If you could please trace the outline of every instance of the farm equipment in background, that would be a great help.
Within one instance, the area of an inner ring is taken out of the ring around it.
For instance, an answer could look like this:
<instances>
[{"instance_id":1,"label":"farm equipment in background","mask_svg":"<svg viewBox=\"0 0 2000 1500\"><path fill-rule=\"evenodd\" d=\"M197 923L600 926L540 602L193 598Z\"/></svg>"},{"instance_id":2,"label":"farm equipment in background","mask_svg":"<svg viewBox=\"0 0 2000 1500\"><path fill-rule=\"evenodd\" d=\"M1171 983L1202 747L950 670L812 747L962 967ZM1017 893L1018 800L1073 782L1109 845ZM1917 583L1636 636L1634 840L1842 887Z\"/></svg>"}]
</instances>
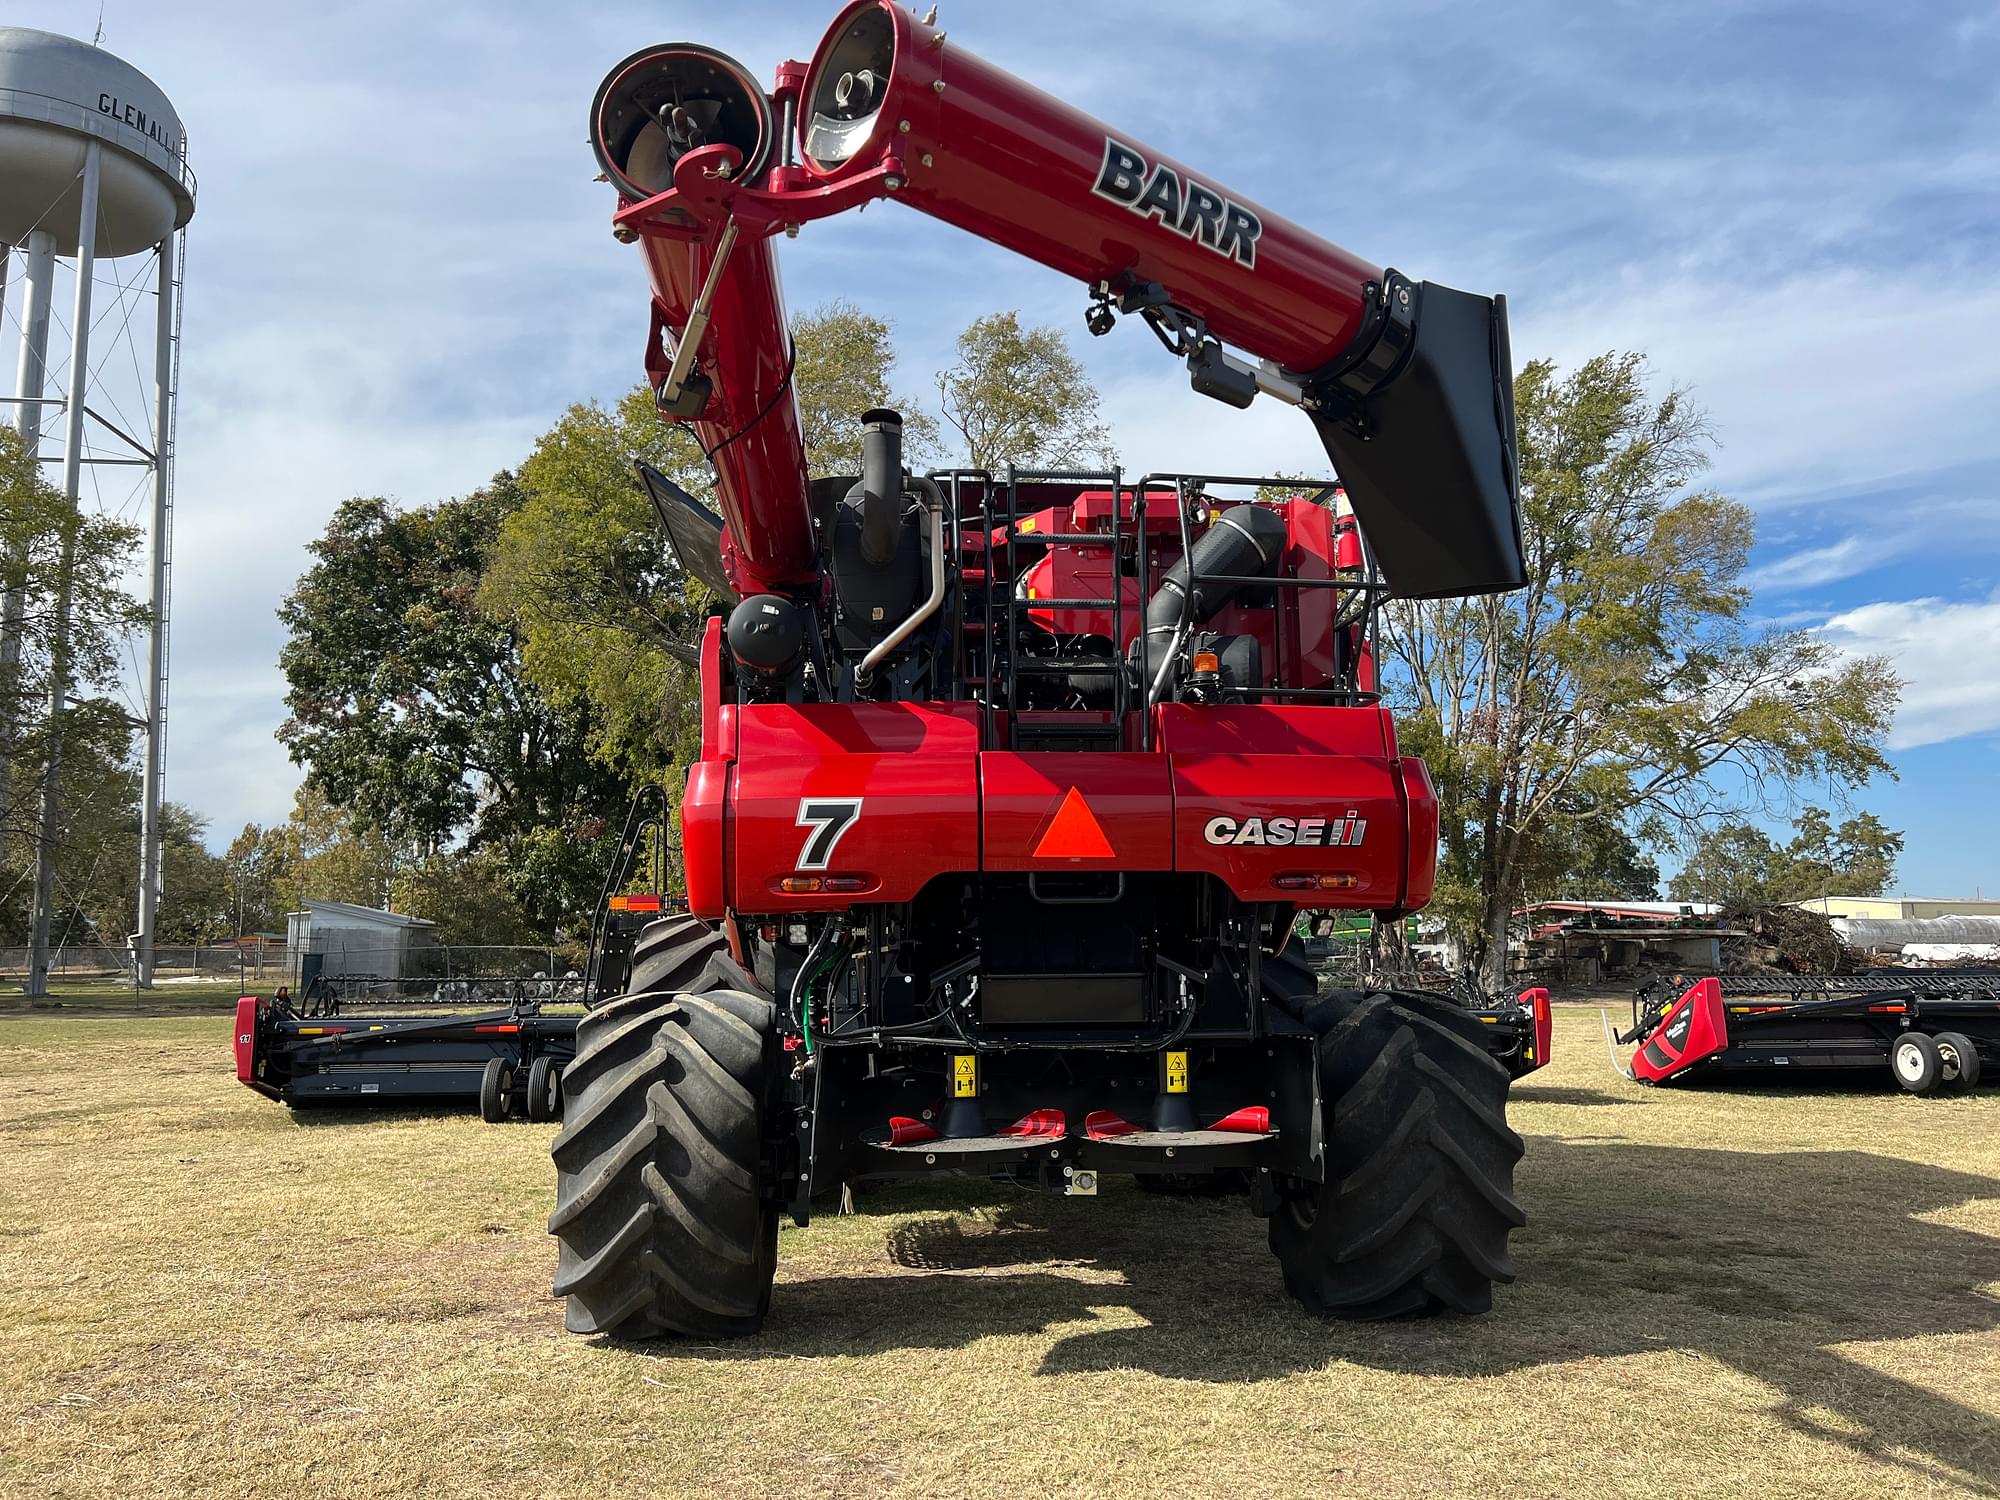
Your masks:
<instances>
[{"instance_id":1,"label":"farm equipment in background","mask_svg":"<svg viewBox=\"0 0 2000 1500\"><path fill-rule=\"evenodd\" d=\"M784 62L768 95L736 61L693 43L647 48L613 69L593 101L590 138L619 202L613 236L642 250L653 288L645 363L662 415L688 424L712 462L720 519L653 470L640 471L683 565L724 603L698 643L702 733L681 809L689 913L647 930L627 994L588 1013L578 1028L565 1126L555 1142L557 1275L571 1330L628 1337L740 1335L761 1326L770 1302L780 1213L806 1224L816 1198L855 1180L958 1172L1088 1197L1106 1172L1175 1185L1216 1173L1247 1177L1290 1292L1317 1313L1355 1318L1489 1307L1522 1215L1511 1182L1522 1143L1503 1121L1511 1070L1547 1060L1546 998L1486 1018L1441 995L1319 989L1292 936L1302 908L1408 914L1431 898L1439 808L1422 762L1401 754L1377 685L1370 628L1383 597L1497 593L1523 582L1506 306L1369 264L982 61L887 0L844 8L810 63ZM1242 500L1254 474L906 470L896 412L862 412L862 474L808 483L773 237L886 196L1080 280L1092 334L1137 316L1186 367L1195 391L1241 409L1263 395L1303 410L1344 482L1352 514L1312 495Z\"/></svg>"},{"instance_id":2,"label":"farm equipment in background","mask_svg":"<svg viewBox=\"0 0 2000 1500\"><path fill-rule=\"evenodd\" d=\"M1620 1044L1638 1044L1630 1061L1632 1076L1648 1084L1729 1073L1817 1073L1831 1069L1885 1069L1911 1094L1962 1093L1976 1087L1986 1066L2000 1067L2000 971L1937 970L1840 975L1725 975L1687 981L1666 976L1649 981L1634 994L1632 1026L1617 1037Z\"/></svg>"},{"instance_id":3,"label":"farm equipment in background","mask_svg":"<svg viewBox=\"0 0 2000 1500\"><path fill-rule=\"evenodd\" d=\"M353 975L317 975L296 1000L282 987L274 997L244 996L237 1003L233 1045L237 1078L248 1087L293 1107L351 1104L477 1102L482 1118L494 1124L517 1114L536 1123L562 1118L564 1070L573 1056L580 1012L590 1003L628 988L643 948L642 934L680 904L656 894L611 894L629 883L641 854L650 852L653 875L665 871L668 810L663 791L648 786L635 795L593 916L582 972L574 975L428 977L395 979Z\"/></svg>"}]
</instances>

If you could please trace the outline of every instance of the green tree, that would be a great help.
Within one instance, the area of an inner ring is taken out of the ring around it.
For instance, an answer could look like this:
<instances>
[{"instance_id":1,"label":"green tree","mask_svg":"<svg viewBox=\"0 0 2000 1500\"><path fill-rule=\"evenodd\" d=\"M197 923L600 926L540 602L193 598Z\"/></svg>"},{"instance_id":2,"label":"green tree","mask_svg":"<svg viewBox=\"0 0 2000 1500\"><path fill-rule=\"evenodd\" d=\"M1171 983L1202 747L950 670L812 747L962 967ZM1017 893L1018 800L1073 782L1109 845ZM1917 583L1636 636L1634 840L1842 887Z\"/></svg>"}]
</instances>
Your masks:
<instances>
[{"instance_id":1,"label":"green tree","mask_svg":"<svg viewBox=\"0 0 2000 1500\"><path fill-rule=\"evenodd\" d=\"M955 460L969 467L997 470L1009 464L1024 468L1060 469L1076 467L1109 468L1114 461L1109 432L1100 419L1100 395L1060 329L1050 327L1022 328L1017 312L1007 311L978 318L958 336L956 364L938 374L936 382Z\"/></svg>"},{"instance_id":2,"label":"green tree","mask_svg":"<svg viewBox=\"0 0 2000 1500\"><path fill-rule=\"evenodd\" d=\"M156 920L156 941L174 944L214 943L235 936L237 928L227 862L209 851L204 840L210 820L181 804L169 802L162 807L162 897ZM138 882L136 857L129 868L134 886Z\"/></svg>"},{"instance_id":3,"label":"green tree","mask_svg":"<svg viewBox=\"0 0 2000 1500\"><path fill-rule=\"evenodd\" d=\"M1860 813L1845 819L1835 827L1827 810L1808 805L1797 820L1795 837L1787 847L1780 878L1786 893L1781 899L1795 901L1834 896L1871 896L1883 894L1894 881L1897 860L1903 848L1903 833L1886 829L1874 814Z\"/></svg>"},{"instance_id":4,"label":"green tree","mask_svg":"<svg viewBox=\"0 0 2000 1500\"><path fill-rule=\"evenodd\" d=\"M573 405L539 441L519 472L525 500L501 527L478 597L488 614L520 636L524 673L549 700L588 715L592 754L632 782L653 778L677 785L667 766L691 761L698 740L697 679L686 657L714 603L680 568L633 473L633 459L643 459L695 495L706 495L713 476L687 429L659 419L649 389L639 385L609 410L593 403ZM813 477L858 472L861 411L885 404L901 407L913 462L935 445L935 423L909 400L892 395L893 352L888 324L837 301L814 309L794 321L795 384ZM543 856L560 864L567 855L552 846Z\"/></svg>"},{"instance_id":5,"label":"green tree","mask_svg":"<svg viewBox=\"0 0 2000 1500\"><path fill-rule=\"evenodd\" d=\"M92 699L114 685L120 647L128 632L144 624L147 611L125 590L123 578L134 558L141 534L136 527L76 506L41 476L38 462L11 427L0 427L0 595L13 599L19 618L0 658L0 869L17 868L36 832L41 775L48 753L63 753L72 734L85 746L109 707ZM60 593L67 574L70 602L65 664L70 705L60 725L46 723Z\"/></svg>"},{"instance_id":6,"label":"green tree","mask_svg":"<svg viewBox=\"0 0 2000 1500\"><path fill-rule=\"evenodd\" d=\"M524 492L505 474L468 497L400 512L378 498L346 501L314 548L315 562L280 609L290 636L280 653L291 716L278 733L315 788L353 832L378 834L393 861L435 857L458 846L513 848L554 827L570 835L623 809L626 788L591 756L586 702L554 703L523 674L521 639L477 606L475 596L503 520L519 507ZM511 892L543 932L587 921L597 882L581 877L559 885L537 884L522 863ZM363 901L378 905L389 896L389 870Z\"/></svg>"},{"instance_id":7,"label":"green tree","mask_svg":"<svg viewBox=\"0 0 2000 1500\"><path fill-rule=\"evenodd\" d=\"M587 747L600 766L632 781L660 776L670 761L684 757L697 732L695 677L685 658L688 643L696 642L712 601L683 573L633 472L633 459L643 459L696 494L706 489L707 465L684 428L661 422L643 385L608 410L593 404L574 405L540 438L519 472L524 501L499 529L476 598L490 621L520 640L522 674L544 698L587 725Z\"/></svg>"},{"instance_id":8,"label":"green tree","mask_svg":"<svg viewBox=\"0 0 2000 1500\"><path fill-rule=\"evenodd\" d=\"M1878 896L1891 885L1903 843L1902 833L1886 829L1874 814L1862 813L1844 819L1836 828L1827 810L1807 805L1798 818L1793 839L1781 849L1761 828L1735 820L1703 832L1669 887L1674 899L1712 901L1734 911L1832 896Z\"/></svg>"},{"instance_id":9,"label":"green tree","mask_svg":"<svg viewBox=\"0 0 2000 1500\"><path fill-rule=\"evenodd\" d=\"M1400 601L1385 611L1384 635L1403 745L1429 761L1444 813L1438 906L1464 951L1496 986L1504 969L1506 923L1528 876L1573 835L1580 818L1642 823L1649 831L1693 826L1727 805L1725 788L1744 787L1751 805L1763 805L1799 779L1852 785L1887 767L1881 749L1899 687L1884 659L1844 660L1810 632L1750 629L1742 577L1754 527L1746 506L1691 485L1706 464L1706 424L1680 392L1650 398L1640 355L1603 354L1561 378L1549 361L1531 362L1515 381L1529 583L1517 592L1468 600Z\"/></svg>"},{"instance_id":10,"label":"green tree","mask_svg":"<svg viewBox=\"0 0 2000 1500\"><path fill-rule=\"evenodd\" d=\"M1775 882L1783 853L1760 827L1740 821L1729 821L1700 835L1683 866L1669 883L1669 895L1677 901L1712 902L1731 911L1753 910L1775 901Z\"/></svg>"},{"instance_id":11,"label":"green tree","mask_svg":"<svg viewBox=\"0 0 2000 1500\"><path fill-rule=\"evenodd\" d=\"M1661 878L1658 864L1622 824L1605 818L1566 819L1550 828L1547 837L1535 843L1535 864L1522 872L1521 901L1572 899L1595 901L1655 899Z\"/></svg>"},{"instance_id":12,"label":"green tree","mask_svg":"<svg viewBox=\"0 0 2000 1500\"><path fill-rule=\"evenodd\" d=\"M810 473L815 477L859 474L861 455L860 414L872 408L889 406L902 414L906 459L912 468L921 468L938 450L937 422L912 396L892 393L889 381L895 360L890 324L843 301L834 299L798 316L792 325L796 354L795 378Z\"/></svg>"},{"instance_id":13,"label":"green tree","mask_svg":"<svg viewBox=\"0 0 2000 1500\"><path fill-rule=\"evenodd\" d=\"M228 902L234 921L234 929L238 934L283 933L289 909L280 898L281 884L289 881L290 860L284 824L266 829L254 824L246 824L224 852Z\"/></svg>"}]
</instances>

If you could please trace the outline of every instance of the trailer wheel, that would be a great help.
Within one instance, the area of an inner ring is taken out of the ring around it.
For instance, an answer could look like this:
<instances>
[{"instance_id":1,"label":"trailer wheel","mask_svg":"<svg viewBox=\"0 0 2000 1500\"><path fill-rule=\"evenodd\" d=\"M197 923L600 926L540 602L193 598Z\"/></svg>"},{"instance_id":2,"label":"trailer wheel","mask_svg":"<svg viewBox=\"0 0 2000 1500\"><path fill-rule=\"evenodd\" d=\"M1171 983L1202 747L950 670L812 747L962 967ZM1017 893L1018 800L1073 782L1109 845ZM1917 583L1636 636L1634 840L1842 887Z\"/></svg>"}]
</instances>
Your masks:
<instances>
[{"instance_id":1,"label":"trailer wheel","mask_svg":"<svg viewBox=\"0 0 2000 1500\"><path fill-rule=\"evenodd\" d=\"M1890 1057L1891 1068L1898 1082L1905 1091L1918 1095L1927 1095L1937 1091L1942 1071L1942 1062L1937 1042L1929 1034L1909 1030L1899 1035L1892 1046Z\"/></svg>"},{"instance_id":2,"label":"trailer wheel","mask_svg":"<svg viewBox=\"0 0 2000 1500\"><path fill-rule=\"evenodd\" d=\"M482 1074L479 1097L481 1119L488 1123L501 1123L511 1114L513 1099L513 1068L503 1059L495 1056L487 1062Z\"/></svg>"},{"instance_id":3,"label":"trailer wheel","mask_svg":"<svg viewBox=\"0 0 2000 1500\"><path fill-rule=\"evenodd\" d=\"M768 1312L776 1258L778 1208L767 1196L762 1167L769 1078L775 1076L772 1004L738 989L674 996L631 994L610 1002L579 1023L576 1055L565 1071L566 1124L551 1148L557 1170L557 1206L547 1225L560 1244L554 1293L568 1298L565 1322L570 1331L637 1339L674 1335L713 1338L753 1334Z\"/></svg>"},{"instance_id":4,"label":"trailer wheel","mask_svg":"<svg viewBox=\"0 0 2000 1500\"><path fill-rule=\"evenodd\" d=\"M1981 1073L1981 1060L1975 1043L1964 1034L1947 1032L1937 1034L1933 1040L1939 1056L1941 1085L1951 1093L1969 1093L1978 1086Z\"/></svg>"},{"instance_id":5,"label":"trailer wheel","mask_svg":"<svg viewBox=\"0 0 2000 1500\"><path fill-rule=\"evenodd\" d=\"M682 914L653 922L643 929L634 945L626 991L629 995L684 991L695 987L709 963L718 956L728 957L728 942L722 933L692 915Z\"/></svg>"},{"instance_id":6,"label":"trailer wheel","mask_svg":"<svg viewBox=\"0 0 2000 1500\"><path fill-rule=\"evenodd\" d=\"M554 1058L545 1055L536 1058L529 1068L525 1098L526 1115L531 1122L542 1123L559 1120L561 1116L561 1075Z\"/></svg>"},{"instance_id":7,"label":"trailer wheel","mask_svg":"<svg viewBox=\"0 0 2000 1500\"><path fill-rule=\"evenodd\" d=\"M1447 1310L1472 1314L1491 1309L1493 1284L1515 1279L1507 1236L1526 1221L1511 1180L1524 1143L1505 1121L1509 1074L1483 1048L1477 1020L1447 999L1423 993L1333 992L1303 1017L1317 1034L1329 1180L1295 1184L1275 1207L1269 1232L1289 1293L1322 1317L1374 1319Z\"/></svg>"}]
</instances>

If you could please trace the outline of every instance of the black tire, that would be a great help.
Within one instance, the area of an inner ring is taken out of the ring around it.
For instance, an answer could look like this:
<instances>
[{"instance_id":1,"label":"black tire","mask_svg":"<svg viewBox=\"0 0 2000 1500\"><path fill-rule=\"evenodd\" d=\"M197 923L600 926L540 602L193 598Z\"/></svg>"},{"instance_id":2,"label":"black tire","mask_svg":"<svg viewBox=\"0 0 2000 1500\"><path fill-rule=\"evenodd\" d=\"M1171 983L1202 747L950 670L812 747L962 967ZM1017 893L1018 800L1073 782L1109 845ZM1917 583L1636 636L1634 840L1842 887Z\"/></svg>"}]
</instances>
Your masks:
<instances>
[{"instance_id":1,"label":"black tire","mask_svg":"<svg viewBox=\"0 0 2000 1500\"><path fill-rule=\"evenodd\" d=\"M1909 1030L1897 1036L1891 1046L1889 1059L1891 1069L1898 1083L1905 1091L1919 1096L1931 1094L1938 1089L1942 1073L1942 1064L1937 1043L1929 1034Z\"/></svg>"},{"instance_id":2,"label":"black tire","mask_svg":"<svg viewBox=\"0 0 2000 1500\"><path fill-rule=\"evenodd\" d=\"M559 1120L561 1115L560 1071L553 1057L538 1056L529 1067L525 1095L525 1113L530 1122L543 1123Z\"/></svg>"},{"instance_id":3,"label":"black tire","mask_svg":"<svg viewBox=\"0 0 2000 1500\"><path fill-rule=\"evenodd\" d=\"M511 1113L513 1101L513 1068L504 1058L492 1057L486 1064L482 1074L479 1095L480 1118L488 1123L502 1123Z\"/></svg>"},{"instance_id":4,"label":"black tire","mask_svg":"<svg viewBox=\"0 0 2000 1500\"><path fill-rule=\"evenodd\" d=\"M1513 1169L1523 1153L1522 1139L1504 1122L1509 1075L1484 1049L1478 1021L1451 1000L1429 994L1335 991L1308 1010L1303 1019L1317 1033L1329 1181L1299 1184L1276 1205L1268 1232L1290 1294L1320 1316L1362 1320L1447 1311L1476 1314L1491 1309L1493 1284L1515 1279L1507 1237L1526 1221L1513 1190Z\"/></svg>"},{"instance_id":5,"label":"black tire","mask_svg":"<svg viewBox=\"0 0 2000 1500\"><path fill-rule=\"evenodd\" d=\"M1968 1094L1978 1086L1982 1069L1980 1057L1975 1043L1963 1033L1938 1033L1934 1039L1940 1062L1940 1084L1947 1092Z\"/></svg>"},{"instance_id":6,"label":"black tire","mask_svg":"<svg viewBox=\"0 0 2000 1500\"><path fill-rule=\"evenodd\" d=\"M698 983L705 969L718 958L727 958L729 951L724 935L696 917L684 914L655 921L642 930L634 946L626 989L627 994L674 993L703 987Z\"/></svg>"},{"instance_id":7,"label":"black tire","mask_svg":"<svg viewBox=\"0 0 2000 1500\"><path fill-rule=\"evenodd\" d=\"M554 1293L568 1299L565 1324L573 1332L637 1339L676 1335L719 1339L756 1333L768 1311L776 1259L778 1213L762 1168L768 1080L775 1075L772 1003L735 988L715 988L696 995L631 994L612 1001L580 1022L575 1057L566 1070L567 1122L551 1148L557 1170L557 1206L547 1225L560 1244Z\"/></svg>"}]
</instances>

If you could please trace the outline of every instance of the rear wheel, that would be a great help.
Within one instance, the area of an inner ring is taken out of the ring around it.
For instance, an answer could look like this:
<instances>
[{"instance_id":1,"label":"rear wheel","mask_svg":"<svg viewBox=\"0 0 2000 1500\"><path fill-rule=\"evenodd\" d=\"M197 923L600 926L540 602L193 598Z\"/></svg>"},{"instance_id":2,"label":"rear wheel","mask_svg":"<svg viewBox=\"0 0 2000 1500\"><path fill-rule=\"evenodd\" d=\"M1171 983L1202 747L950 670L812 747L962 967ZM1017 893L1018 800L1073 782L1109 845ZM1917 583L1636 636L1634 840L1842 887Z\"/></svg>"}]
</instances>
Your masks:
<instances>
[{"instance_id":1,"label":"rear wheel","mask_svg":"<svg viewBox=\"0 0 2000 1500\"><path fill-rule=\"evenodd\" d=\"M1981 1072L1981 1060L1975 1043L1962 1033L1938 1033L1934 1039L1939 1056L1941 1086L1949 1092L1966 1093L1977 1087Z\"/></svg>"},{"instance_id":2,"label":"rear wheel","mask_svg":"<svg viewBox=\"0 0 2000 1500\"><path fill-rule=\"evenodd\" d=\"M504 1058L495 1057L488 1060L482 1073L479 1095L480 1118L488 1123L501 1123L511 1114L513 1099L513 1070Z\"/></svg>"},{"instance_id":3,"label":"rear wheel","mask_svg":"<svg viewBox=\"0 0 2000 1500\"><path fill-rule=\"evenodd\" d=\"M1942 1063L1938 1045L1929 1034L1911 1031L1900 1034L1892 1046L1890 1061L1892 1070L1900 1086L1907 1092L1918 1095L1927 1095L1937 1090L1942 1072Z\"/></svg>"},{"instance_id":4,"label":"rear wheel","mask_svg":"<svg viewBox=\"0 0 2000 1500\"><path fill-rule=\"evenodd\" d=\"M1507 1237L1526 1220L1513 1191L1513 1173L1524 1143L1504 1122L1509 1076L1482 1046L1478 1021L1449 1000L1423 993L1333 992L1303 1016L1316 1033L1324 1109L1328 1181L1298 1184L1275 1205L1269 1235L1289 1292L1322 1317L1374 1319L1447 1310L1473 1314L1491 1309L1493 1284L1515 1279Z\"/></svg>"},{"instance_id":5,"label":"rear wheel","mask_svg":"<svg viewBox=\"0 0 2000 1500\"><path fill-rule=\"evenodd\" d=\"M773 1074L773 1005L738 988L714 988L698 994L629 994L588 1015L579 1026L576 1055L565 1071L566 1123L551 1149L557 1169L557 1207L547 1226L560 1244L554 1294L567 1297L566 1326L573 1332L640 1338L679 1335L713 1338L755 1333L767 1313L775 1268L778 1216L763 1179L767 1082Z\"/></svg>"}]
</instances>

